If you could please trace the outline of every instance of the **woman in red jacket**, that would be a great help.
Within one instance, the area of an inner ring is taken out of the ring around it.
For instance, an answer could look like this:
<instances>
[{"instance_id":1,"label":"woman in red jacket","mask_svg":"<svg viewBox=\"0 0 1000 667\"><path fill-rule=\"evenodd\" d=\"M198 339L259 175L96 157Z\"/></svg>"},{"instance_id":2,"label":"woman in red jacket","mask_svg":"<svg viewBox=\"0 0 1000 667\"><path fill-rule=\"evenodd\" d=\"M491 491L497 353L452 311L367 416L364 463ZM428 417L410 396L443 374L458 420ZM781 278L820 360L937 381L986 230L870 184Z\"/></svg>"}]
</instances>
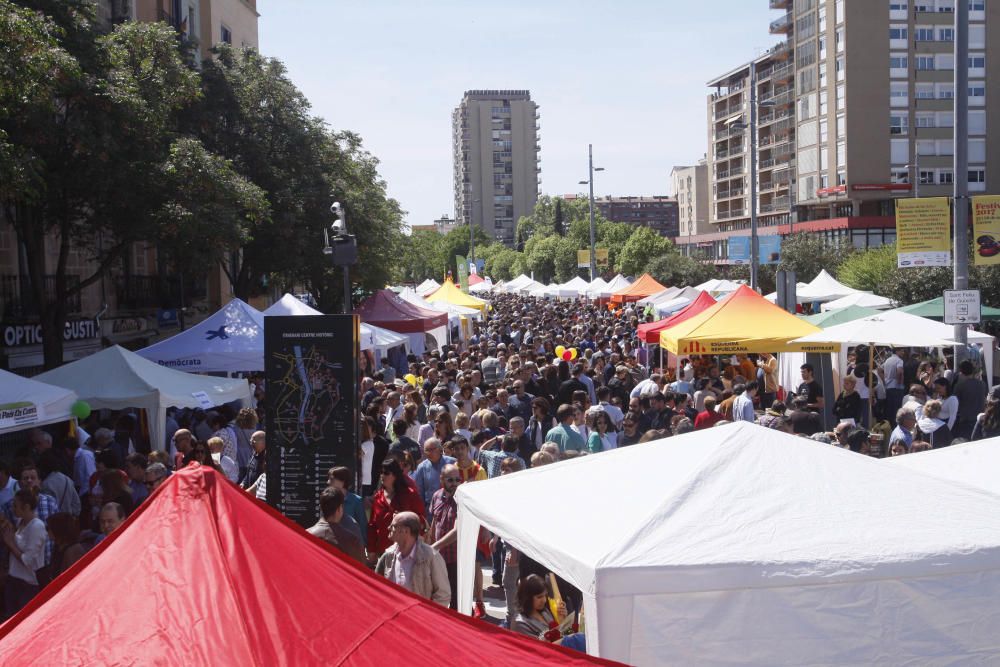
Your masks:
<instances>
[{"instance_id":1,"label":"woman in red jacket","mask_svg":"<svg viewBox=\"0 0 1000 667\"><path fill-rule=\"evenodd\" d=\"M381 465L381 486L375 493L372 500L371 514L368 524L368 550L369 560L374 563L392 543L389 537L389 526L395 513L406 511L415 512L425 523L425 506L419 494L407 482L407 478L398 461L393 458L386 458Z\"/></svg>"}]
</instances>

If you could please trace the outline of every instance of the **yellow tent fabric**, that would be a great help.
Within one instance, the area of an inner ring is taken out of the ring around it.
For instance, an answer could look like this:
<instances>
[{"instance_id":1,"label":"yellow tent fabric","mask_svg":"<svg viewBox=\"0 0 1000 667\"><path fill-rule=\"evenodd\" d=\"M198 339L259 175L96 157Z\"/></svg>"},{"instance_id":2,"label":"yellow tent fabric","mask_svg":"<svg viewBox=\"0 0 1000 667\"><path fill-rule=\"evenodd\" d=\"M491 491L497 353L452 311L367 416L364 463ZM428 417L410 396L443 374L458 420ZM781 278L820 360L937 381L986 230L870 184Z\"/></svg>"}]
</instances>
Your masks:
<instances>
[{"instance_id":1,"label":"yellow tent fabric","mask_svg":"<svg viewBox=\"0 0 1000 667\"><path fill-rule=\"evenodd\" d=\"M460 288L456 286L452 280L448 279L436 290L423 298L430 303L443 302L466 307L479 309L484 314L488 303L483 300L462 292Z\"/></svg>"},{"instance_id":2,"label":"yellow tent fabric","mask_svg":"<svg viewBox=\"0 0 1000 667\"><path fill-rule=\"evenodd\" d=\"M825 353L839 351L839 345L826 343L788 343L793 339L816 332L820 329L771 303L745 285L730 296L689 319L661 332L660 346L678 355L697 354L713 354L799 352Z\"/></svg>"}]
</instances>

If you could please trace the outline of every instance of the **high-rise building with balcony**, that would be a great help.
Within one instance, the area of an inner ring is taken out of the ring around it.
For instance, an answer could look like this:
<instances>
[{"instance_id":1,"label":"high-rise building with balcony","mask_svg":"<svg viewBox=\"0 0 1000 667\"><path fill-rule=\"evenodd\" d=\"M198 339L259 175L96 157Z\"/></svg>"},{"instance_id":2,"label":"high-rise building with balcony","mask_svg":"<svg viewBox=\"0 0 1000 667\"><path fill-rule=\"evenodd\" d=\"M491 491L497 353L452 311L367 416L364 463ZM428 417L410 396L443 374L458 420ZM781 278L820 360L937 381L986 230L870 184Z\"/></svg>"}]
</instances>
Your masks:
<instances>
[{"instance_id":1,"label":"high-rise building with balcony","mask_svg":"<svg viewBox=\"0 0 1000 667\"><path fill-rule=\"evenodd\" d=\"M469 90L452 114L455 217L458 225L479 225L487 236L510 245L514 243L517 220L522 216L530 214L536 204L540 180L540 149L538 105L532 101L528 90Z\"/></svg>"},{"instance_id":2,"label":"high-rise building with balcony","mask_svg":"<svg viewBox=\"0 0 1000 667\"><path fill-rule=\"evenodd\" d=\"M799 231L819 232L831 241L860 248L877 246L895 240L894 200L900 196L950 196L956 176L968 178L970 194L1000 193L1000 86L991 86L985 74L1000 67L1000 1L961 0L969 3L969 62L954 63L955 0L868 1L822 0L769 0L769 6L784 13L770 24L770 31L787 39L753 61L709 82L714 91L708 99L711 231L697 236L691 242L712 247L712 258L727 260L727 236L749 234L749 80L753 67L758 87L758 219L761 234L786 234ZM953 174L955 66L968 67L968 174Z\"/></svg>"},{"instance_id":3,"label":"high-rise building with balcony","mask_svg":"<svg viewBox=\"0 0 1000 667\"><path fill-rule=\"evenodd\" d=\"M686 166L675 166L671 172L672 192L677 201L678 211L678 237L685 237L701 234L708 231L709 201L708 193L707 160L702 158L696 165Z\"/></svg>"}]
</instances>

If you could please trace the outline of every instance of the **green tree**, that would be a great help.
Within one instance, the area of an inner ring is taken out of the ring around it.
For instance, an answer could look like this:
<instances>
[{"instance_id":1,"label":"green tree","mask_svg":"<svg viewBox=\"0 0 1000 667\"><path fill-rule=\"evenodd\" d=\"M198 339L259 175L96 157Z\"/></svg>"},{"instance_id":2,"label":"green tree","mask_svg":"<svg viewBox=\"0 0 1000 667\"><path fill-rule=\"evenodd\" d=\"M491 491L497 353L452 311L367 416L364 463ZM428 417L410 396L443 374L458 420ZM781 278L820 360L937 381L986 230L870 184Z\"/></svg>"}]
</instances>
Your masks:
<instances>
[{"instance_id":1,"label":"green tree","mask_svg":"<svg viewBox=\"0 0 1000 667\"><path fill-rule=\"evenodd\" d=\"M416 230L403 240L402 249L399 260L401 269L400 279L404 282L408 282L418 284L429 278L440 281L444 273L444 266L439 260L438 249L443 239L443 235L436 231L428 230Z\"/></svg>"},{"instance_id":2,"label":"green tree","mask_svg":"<svg viewBox=\"0 0 1000 667\"><path fill-rule=\"evenodd\" d=\"M715 273L715 267L700 262L690 257L684 256L676 252L669 252L652 258L644 270L664 286L692 286L697 285L713 277Z\"/></svg>"},{"instance_id":3,"label":"green tree","mask_svg":"<svg viewBox=\"0 0 1000 667\"><path fill-rule=\"evenodd\" d=\"M535 280L546 284L551 282L556 276L556 258L559 251L560 237L553 235L529 238L524 251L526 267L529 273L534 273Z\"/></svg>"},{"instance_id":4,"label":"green tree","mask_svg":"<svg viewBox=\"0 0 1000 667\"><path fill-rule=\"evenodd\" d=\"M52 75L16 114L6 114L1 122L8 148L3 153L16 156L14 187L4 190L4 214L14 227L24 252L29 280L42 327L44 362L50 368L62 362L62 337L69 298L106 275L111 267L121 262L136 241L158 241L157 214L170 194L163 185L163 168L175 139L178 113L197 96L198 74L187 66L174 31L162 24L125 23L106 36L98 33L91 4L69 0L62 2L25 2L32 9L42 10L55 28L45 34L56 40ZM93 271L71 284L67 269L70 253L79 250L94 260ZM11 25L12 5L4 4L0 24ZM28 59L38 64L27 39L16 43L26 47ZM54 263L47 258L53 238L57 241ZM24 20L15 16L13 24L24 26ZM54 281L46 281L46 274L54 274Z\"/></svg>"},{"instance_id":5,"label":"green tree","mask_svg":"<svg viewBox=\"0 0 1000 667\"><path fill-rule=\"evenodd\" d=\"M443 268L445 272L450 272L457 282L457 270L456 257L461 256L471 259L469 251L469 244L470 236L468 226L455 228L443 236L438 248L438 261ZM477 258L482 258L481 252L492 243L480 226L474 227L476 254Z\"/></svg>"},{"instance_id":6,"label":"green tree","mask_svg":"<svg viewBox=\"0 0 1000 667\"><path fill-rule=\"evenodd\" d=\"M890 244L876 248L854 253L845 259L838 269L837 274L838 279L853 288L870 291L874 293L882 294L883 287L892 277L897 270L896 244Z\"/></svg>"},{"instance_id":7,"label":"green tree","mask_svg":"<svg viewBox=\"0 0 1000 667\"><path fill-rule=\"evenodd\" d=\"M559 238L555 248L554 261L555 279L560 283L565 282L580 274L580 269L577 268L577 252L580 246L572 239L567 237Z\"/></svg>"},{"instance_id":8,"label":"green tree","mask_svg":"<svg viewBox=\"0 0 1000 667\"><path fill-rule=\"evenodd\" d=\"M485 262L485 269L486 275L490 276L494 281L507 281L519 274L512 270L517 264L522 263L522 254L514 250L496 243L498 247Z\"/></svg>"},{"instance_id":9,"label":"green tree","mask_svg":"<svg viewBox=\"0 0 1000 667\"><path fill-rule=\"evenodd\" d=\"M609 249L609 267L613 268L619 265L619 254L636 227L627 223L611 222L601 218L601 222L596 223L597 247Z\"/></svg>"},{"instance_id":10,"label":"green tree","mask_svg":"<svg viewBox=\"0 0 1000 667\"><path fill-rule=\"evenodd\" d=\"M636 227L622 248L618 256L617 271L623 274L637 276L644 271L652 259L675 251L673 244L667 239L648 227Z\"/></svg>"},{"instance_id":11,"label":"green tree","mask_svg":"<svg viewBox=\"0 0 1000 667\"><path fill-rule=\"evenodd\" d=\"M781 259L777 269L795 271L797 282L808 282L814 279L819 272L824 269L835 276L839 266L854 250L851 248L827 243L821 235L806 233L796 233L783 237L781 247Z\"/></svg>"}]
</instances>

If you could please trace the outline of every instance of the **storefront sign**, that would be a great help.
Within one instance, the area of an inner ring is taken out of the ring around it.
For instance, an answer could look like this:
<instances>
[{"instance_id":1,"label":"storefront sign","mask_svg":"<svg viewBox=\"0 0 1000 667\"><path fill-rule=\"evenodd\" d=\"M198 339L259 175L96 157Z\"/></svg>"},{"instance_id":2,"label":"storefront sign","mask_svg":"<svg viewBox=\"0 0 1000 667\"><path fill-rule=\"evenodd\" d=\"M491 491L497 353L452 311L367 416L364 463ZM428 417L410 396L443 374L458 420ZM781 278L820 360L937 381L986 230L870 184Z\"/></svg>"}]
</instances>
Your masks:
<instances>
[{"instance_id":1,"label":"storefront sign","mask_svg":"<svg viewBox=\"0 0 1000 667\"><path fill-rule=\"evenodd\" d=\"M852 191L876 191L899 192L909 192L913 187L907 183L887 183L885 184L854 184L850 187Z\"/></svg>"},{"instance_id":2,"label":"storefront sign","mask_svg":"<svg viewBox=\"0 0 1000 667\"><path fill-rule=\"evenodd\" d=\"M948 197L932 197L934 198L896 199L897 255L897 266L911 268L916 267L951 266L950 239L950 206Z\"/></svg>"},{"instance_id":3,"label":"storefront sign","mask_svg":"<svg viewBox=\"0 0 1000 667\"><path fill-rule=\"evenodd\" d=\"M974 265L1000 265L1000 196L989 195L972 197L973 225L973 230L975 244Z\"/></svg>"},{"instance_id":4,"label":"storefront sign","mask_svg":"<svg viewBox=\"0 0 1000 667\"><path fill-rule=\"evenodd\" d=\"M16 347L36 345L42 345L42 325L37 324L11 324L0 327L2 344L7 347ZM63 337L65 341L74 341L100 338L100 333L95 320L66 321Z\"/></svg>"}]
</instances>

